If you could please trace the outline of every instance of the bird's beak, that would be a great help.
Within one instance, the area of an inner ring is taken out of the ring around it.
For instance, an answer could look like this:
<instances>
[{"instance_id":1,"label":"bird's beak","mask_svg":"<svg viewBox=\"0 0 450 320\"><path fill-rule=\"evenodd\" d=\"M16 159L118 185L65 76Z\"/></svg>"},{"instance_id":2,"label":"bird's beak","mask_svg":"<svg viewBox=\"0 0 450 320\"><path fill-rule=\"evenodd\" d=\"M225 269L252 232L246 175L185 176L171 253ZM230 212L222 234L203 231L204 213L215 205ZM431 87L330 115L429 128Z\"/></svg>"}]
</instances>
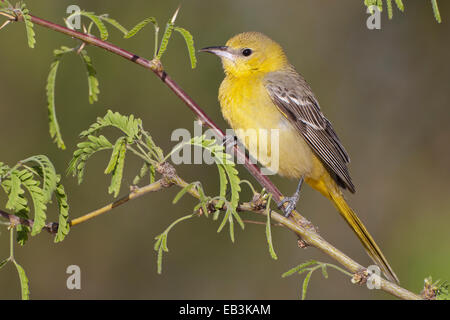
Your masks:
<instances>
[{"instance_id":1,"label":"bird's beak","mask_svg":"<svg viewBox=\"0 0 450 320\"><path fill-rule=\"evenodd\" d=\"M229 47L225 46L213 46L211 47L206 47L199 50L199 52L207 52L212 53L222 58L225 58L229 60L234 61L235 60L235 56L231 49Z\"/></svg>"}]
</instances>

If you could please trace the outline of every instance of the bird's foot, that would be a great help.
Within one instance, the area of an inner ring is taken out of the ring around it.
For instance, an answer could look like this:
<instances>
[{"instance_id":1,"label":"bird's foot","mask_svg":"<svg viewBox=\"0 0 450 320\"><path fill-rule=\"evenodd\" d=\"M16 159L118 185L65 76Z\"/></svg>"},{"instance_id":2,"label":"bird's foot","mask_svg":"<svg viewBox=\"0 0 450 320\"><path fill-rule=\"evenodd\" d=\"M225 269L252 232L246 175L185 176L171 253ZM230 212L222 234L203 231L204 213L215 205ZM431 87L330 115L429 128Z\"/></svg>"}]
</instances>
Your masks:
<instances>
[{"instance_id":1,"label":"bird's foot","mask_svg":"<svg viewBox=\"0 0 450 320\"><path fill-rule=\"evenodd\" d=\"M278 208L283 210L285 217L289 217L292 211L295 210L297 202L298 202L300 194L300 192L303 182L304 178L302 177L301 177L297 186L297 187L296 191L293 196L284 198L277 204ZM287 203L286 207L283 205Z\"/></svg>"},{"instance_id":2,"label":"bird's foot","mask_svg":"<svg viewBox=\"0 0 450 320\"><path fill-rule=\"evenodd\" d=\"M291 197L286 197L281 200L277 205L279 209L280 209L284 212L284 216L287 217L289 217L292 211L295 210L299 197L298 195L295 195ZM288 204L285 206L283 205Z\"/></svg>"}]
</instances>

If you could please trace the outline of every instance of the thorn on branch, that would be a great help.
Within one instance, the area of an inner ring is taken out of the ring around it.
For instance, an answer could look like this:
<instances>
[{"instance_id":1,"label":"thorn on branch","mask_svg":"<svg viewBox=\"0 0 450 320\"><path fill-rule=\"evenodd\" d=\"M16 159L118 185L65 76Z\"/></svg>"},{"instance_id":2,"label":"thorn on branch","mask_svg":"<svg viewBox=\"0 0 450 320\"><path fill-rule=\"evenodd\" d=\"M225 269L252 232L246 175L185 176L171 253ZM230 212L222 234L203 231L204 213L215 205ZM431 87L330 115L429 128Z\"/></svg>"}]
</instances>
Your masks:
<instances>
[{"instance_id":1,"label":"thorn on branch","mask_svg":"<svg viewBox=\"0 0 450 320\"><path fill-rule=\"evenodd\" d=\"M86 45L86 42L83 42L79 47L76 52L78 54L78 56L85 47Z\"/></svg>"},{"instance_id":2,"label":"thorn on branch","mask_svg":"<svg viewBox=\"0 0 450 320\"><path fill-rule=\"evenodd\" d=\"M181 7L181 3L176 10L171 20L171 23L174 24L178 14Z\"/></svg>"},{"instance_id":3,"label":"thorn on branch","mask_svg":"<svg viewBox=\"0 0 450 320\"><path fill-rule=\"evenodd\" d=\"M0 30L7 26L10 22L11 23L12 20L8 20L6 21L0 26Z\"/></svg>"},{"instance_id":4,"label":"thorn on branch","mask_svg":"<svg viewBox=\"0 0 450 320\"><path fill-rule=\"evenodd\" d=\"M0 12L0 15L2 15L8 18L10 22L11 21L18 21L18 17L17 15L15 16L9 14L5 12Z\"/></svg>"}]
</instances>

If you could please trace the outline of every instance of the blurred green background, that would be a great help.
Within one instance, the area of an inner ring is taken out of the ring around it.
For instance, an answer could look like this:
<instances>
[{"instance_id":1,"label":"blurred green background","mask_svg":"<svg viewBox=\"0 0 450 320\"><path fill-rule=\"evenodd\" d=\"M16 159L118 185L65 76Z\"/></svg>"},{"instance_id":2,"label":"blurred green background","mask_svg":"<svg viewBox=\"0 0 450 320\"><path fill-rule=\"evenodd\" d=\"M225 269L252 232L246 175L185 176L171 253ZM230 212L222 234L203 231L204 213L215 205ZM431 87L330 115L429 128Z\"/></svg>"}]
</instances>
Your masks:
<instances>
[{"instance_id":1,"label":"blurred green background","mask_svg":"<svg viewBox=\"0 0 450 320\"><path fill-rule=\"evenodd\" d=\"M191 31L197 48L224 44L228 38L242 31L260 31L277 40L285 49L291 61L312 86L326 116L330 119L352 158L350 169L358 191L348 199L381 247L405 287L420 292L425 277L450 279L450 182L449 39L450 2L439 1L443 24L436 23L429 1L407 1L404 14L395 9L391 22L383 12L381 30L370 31L366 27L367 14L361 1L292 0L288 1L248 0L244 1L184 0L177 24ZM25 269L30 280L31 298L38 299L295 299L300 297L303 275L281 279L282 272L309 259L333 262L315 248L298 249L295 234L280 228L273 228L274 246L280 260L274 261L269 256L263 226L247 224L245 231L236 230L236 244L231 244L227 229L217 235L218 222L202 217L180 224L171 231L168 242L170 252L164 255L162 275L156 275L156 254L153 250L154 238L177 218L190 213L195 201L186 197L176 205L170 204L178 189L172 189L142 197L72 230L65 242L54 244L50 235L44 232L16 250L17 259ZM58 172L64 173L78 139L78 134L110 109L142 118L145 127L166 152L176 144L169 139L175 128L193 129L193 114L151 72L97 48L88 48L99 75L101 93L98 103L89 106L84 66L76 55L66 55L58 73L56 93L57 113L68 150L59 151L48 135L45 85L53 50L61 45L76 46L76 40L36 26L37 45L34 50L27 48L24 24L13 24L0 31L0 160L11 165L31 155L46 154L53 160ZM222 128L227 128L218 106L217 93L223 74L219 60L211 55L198 54L198 68L191 70L184 40L175 33L163 60L167 71ZM108 14L130 28L147 16L155 16L163 27L180 1L125 1L55 1L27 1L33 15L62 24L67 6L73 3L88 11ZM322 236L360 263L371 264L360 243L334 209L320 194L307 187L303 191L298 209L318 227ZM73 177L63 177L74 218L113 201L106 191L111 179L103 174L109 154L97 154L88 164L84 183L78 187ZM308 293L309 299L390 299L389 295L353 285L340 273L331 270L327 281L318 273L313 275ZM141 56L151 57L153 50L153 29L150 25L131 40L125 40L111 28L110 41ZM205 165L178 166L178 173L188 181L201 180L209 194L216 195L218 188L217 168ZM14 267L9 265L0 271L0 299L20 298L19 281ZM66 268L73 264L81 266L81 290L68 290ZM130 155L126 162L124 195L140 164ZM9 236L5 226L0 231L0 259L8 256ZM274 176L274 181L284 193L291 194L297 183ZM56 220L56 208L50 207L49 220ZM254 181L241 166L241 177ZM0 195L0 206L4 209L5 197ZM245 187L242 200L251 196Z\"/></svg>"}]
</instances>

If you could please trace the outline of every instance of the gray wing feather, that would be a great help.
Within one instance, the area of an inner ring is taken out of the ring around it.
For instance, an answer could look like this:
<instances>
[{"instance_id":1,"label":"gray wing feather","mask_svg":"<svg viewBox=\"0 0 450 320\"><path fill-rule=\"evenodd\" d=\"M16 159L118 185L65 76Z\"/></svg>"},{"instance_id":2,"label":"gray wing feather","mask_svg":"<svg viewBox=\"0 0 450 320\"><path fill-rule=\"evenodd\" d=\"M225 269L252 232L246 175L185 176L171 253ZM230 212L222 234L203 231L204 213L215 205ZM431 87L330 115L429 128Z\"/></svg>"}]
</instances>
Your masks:
<instances>
[{"instance_id":1,"label":"gray wing feather","mask_svg":"<svg viewBox=\"0 0 450 320\"><path fill-rule=\"evenodd\" d=\"M265 84L271 98L280 110L295 126L307 142L341 186L355 193L355 188L351 180L347 166L350 161L348 154L340 141L331 124L322 113L318 103L311 89L304 79L292 68L286 71L280 72L273 72L267 75L265 79Z\"/></svg>"}]
</instances>

